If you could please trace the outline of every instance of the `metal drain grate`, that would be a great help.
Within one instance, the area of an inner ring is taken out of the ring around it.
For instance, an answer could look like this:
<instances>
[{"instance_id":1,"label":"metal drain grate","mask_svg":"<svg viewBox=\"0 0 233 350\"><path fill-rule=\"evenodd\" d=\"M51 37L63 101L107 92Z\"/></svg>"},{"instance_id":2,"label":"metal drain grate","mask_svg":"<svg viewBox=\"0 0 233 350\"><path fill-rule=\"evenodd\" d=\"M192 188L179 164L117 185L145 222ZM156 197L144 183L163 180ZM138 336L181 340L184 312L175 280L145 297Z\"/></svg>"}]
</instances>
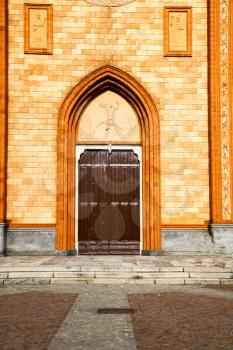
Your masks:
<instances>
[{"instance_id":1,"label":"metal drain grate","mask_svg":"<svg viewBox=\"0 0 233 350\"><path fill-rule=\"evenodd\" d=\"M98 310L97 308L97 313L100 314L133 314L135 312L134 309L128 308L99 308Z\"/></svg>"}]
</instances>

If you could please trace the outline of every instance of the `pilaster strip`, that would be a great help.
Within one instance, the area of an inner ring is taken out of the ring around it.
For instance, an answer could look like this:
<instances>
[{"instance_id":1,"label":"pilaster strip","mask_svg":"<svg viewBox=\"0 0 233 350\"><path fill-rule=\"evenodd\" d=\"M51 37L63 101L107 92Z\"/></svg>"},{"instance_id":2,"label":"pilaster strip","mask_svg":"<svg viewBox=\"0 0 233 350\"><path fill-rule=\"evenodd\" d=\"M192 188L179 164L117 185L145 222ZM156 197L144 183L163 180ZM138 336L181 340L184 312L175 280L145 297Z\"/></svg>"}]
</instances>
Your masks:
<instances>
[{"instance_id":1,"label":"pilaster strip","mask_svg":"<svg viewBox=\"0 0 233 350\"><path fill-rule=\"evenodd\" d=\"M228 68L229 70L228 61L228 18L228 0L221 0L220 5L220 72L220 77L221 81L220 86L220 92L221 110L220 114L221 122L221 149L222 183L222 211L223 221L230 220L231 218L231 201L230 194L231 196L230 162L230 132L229 109L229 91Z\"/></svg>"},{"instance_id":2,"label":"pilaster strip","mask_svg":"<svg viewBox=\"0 0 233 350\"><path fill-rule=\"evenodd\" d=\"M0 223L4 223L6 218L6 162L7 154L6 156L7 142L7 1L1 1L0 4Z\"/></svg>"},{"instance_id":3,"label":"pilaster strip","mask_svg":"<svg viewBox=\"0 0 233 350\"><path fill-rule=\"evenodd\" d=\"M229 34L228 38L229 48L228 60L229 66L229 74L228 78L229 90L229 131L230 153L230 173L231 179L230 177L231 189L231 223L233 223L233 3L231 0L229 1L228 10L228 30Z\"/></svg>"},{"instance_id":4,"label":"pilaster strip","mask_svg":"<svg viewBox=\"0 0 233 350\"><path fill-rule=\"evenodd\" d=\"M211 187L210 191L211 197L211 219L212 223L222 223L222 181L221 148L221 133L220 110L220 0L209 0L209 119L210 141L210 183Z\"/></svg>"}]
</instances>

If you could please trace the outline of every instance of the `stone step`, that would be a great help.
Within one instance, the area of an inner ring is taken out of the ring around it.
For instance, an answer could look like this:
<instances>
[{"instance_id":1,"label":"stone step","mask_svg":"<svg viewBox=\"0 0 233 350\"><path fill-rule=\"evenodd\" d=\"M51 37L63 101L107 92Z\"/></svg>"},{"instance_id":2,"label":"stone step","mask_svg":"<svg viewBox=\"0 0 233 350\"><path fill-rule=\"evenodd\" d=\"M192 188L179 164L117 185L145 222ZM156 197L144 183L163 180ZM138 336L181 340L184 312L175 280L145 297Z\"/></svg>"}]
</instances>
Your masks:
<instances>
[{"instance_id":1,"label":"stone step","mask_svg":"<svg viewBox=\"0 0 233 350\"><path fill-rule=\"evenodd\" d=\"M86 273L93 272L115 272L124 273L128 272L139 273L173 272L198 273L233 273L233 267L222 267L196 266L183 267L181 266L163 266L159 267L155 266L121 266L95 265L85 266L79 265L81 266L71 266L67 267L63 266L19 266L0 266L0 279L2 273L17 272L62 272L60 273L78 272Z\"/></svg>"},{"instance_id":2,"label":"stone step","mask_svg":"<svg viewBox=\"0 0 233 350\"><path fill-rule=\"evenodd\" d=\"M181 271L169 272L141 272L111 271L50 271L16 271L0 272L0 284L55 284L90 283L101 283L108 284L115 283L119 284L123 283L138 284L222 284L233 283L233 273L229 272L220 272L213 269L212 272L185 272Z\"/></svg>"},{"instance_id":3,"label":"stone step","mask_svg":"<svg viewBox=\"0 0 233 350\"><path fill-rule=\"evenodd\" d=\"M12 257L0 258L0 284L56 284L89 283L108 283L151 284L221 284L233 283L233 259L228 257L221 256L212 258L205 256L192 257L188 256L167 257L147 256L138 257L130 256L105 257L101 256L97 257L90 256L64 257L23 257Z\"/></svg>"},{"instance_id":4,"label":"stone step","mask_svg":"<svg viewBox=\"0 0 233 350\"><path fill-rule=\"evenodd\" d=\"M233 284L233 280L222 279L192 278L155 278L138 279L126 278L106 278L102 277L98 278L71 277L63 278L35 278L30 277L26 278L17 278L1 279L0 284L11 285L35 285L40 284L44 285L53 284L75 284L79 283L84 284L168 284L179 285L188 284L186 285L197 284L201 285L210 284Z\"/></svg>"},{"instance_id":5,"label":"stone step","mask_svg":"<svg viewBox=\"0 0 233 350\"><path fill-rule=\"evenodd\" d=\"M134 271L130 272L122 271L108 271L104 270L100 271L54 271L53 270L47 271L15 271L10 270L0 273L0 279L10 278L40 278L54 278L78 277L97 278L129 278L133 279L148 278L211 278L218 278L229 279L233 278L233 272L217 272L213 270L210 272L185 272L181 271L179 272L175 271L165 272L156 272L152 271L148 272L138 272Z\"/></svg>"}]
</instances>

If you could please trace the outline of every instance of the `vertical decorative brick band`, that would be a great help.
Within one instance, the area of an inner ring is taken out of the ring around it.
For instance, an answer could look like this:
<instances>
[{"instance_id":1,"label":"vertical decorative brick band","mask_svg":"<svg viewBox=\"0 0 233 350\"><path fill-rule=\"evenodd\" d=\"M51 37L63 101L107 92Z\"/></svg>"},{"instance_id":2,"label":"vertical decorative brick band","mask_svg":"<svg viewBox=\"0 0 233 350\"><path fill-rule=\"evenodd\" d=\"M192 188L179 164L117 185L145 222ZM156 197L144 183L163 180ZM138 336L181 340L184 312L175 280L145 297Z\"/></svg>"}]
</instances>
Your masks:
<instances>
[{"instance_id":1,"label":"vertical decorative brick band","mask_svg":"<svg viewBox=\"0 0 233 350\"><path fill-rule=\"evenodd\" d=\"M0 6L0 223L4 223L6 216L6 158L7 136L7 1L1 1Z\"/></svg>"},{"instance_id":2,"label":"vertical decorative brick band","mask_svg":"<svg viewBox=\"0 0 233 350\"><path fill-rule=\"evenodd\" d=\"M231 223L233 223L233 131L232 133L233 127L233 2L229 0L228 9L228 16L229 14L228 21L228 31L229 29L228 38L228 42L229 46L228 55L229 73L228 75L229 93L229 121L230 149L230 172L231 180L230 178L231 186L231 196L230 194L231 202Z\"/></svg>"},{"instance_id":3,"label":"vertical decorative brick band","mask_svg":"<svg viewBox=\"0 0 233 350\"><path fill-rule=\"evenodd\" d=\"M222 179L221 156L221 139L220 108L220 0L209 0L209 25L208 23L209 30L209 119L210 141L210 172L211 194L211 219L212 223L222 223Z\"/></svg>"},{"instance_id":4,"label":"vertical decorative brick band","mask_svg":"<svg viewBox=\"0 0 233 350\"><path fill-rule=\"evenodd\" d=\"M233 109L232 105L233 95L232 83L233 65L232 52L233 54L232 23L232 2L228 0L209 0L209 50L210 54L209 63L209 79L210 83L209 96L210 149L211 181L211 221L215 224L230 224L233 218L232 207L233 187L232 162L232 113Z\"/></svg>"},{"instance_id":5,"label":"vertical decorative brick band","mask_svg":"<svg viewBox=\"0 0 233 350\"><path fill-rule=\"evenodd\" d=\"M229 85L228 74L229 70L228 63L228 52L229 54L228 45L228 30L229 26L228 15L228 0L221 0L220 5L220 68L221 88L220 92L221 110L221 153L222 175L222 211L223 221L227 220L231 220L231 190L230 167L230 135L229 106Z\"/></svg>"}]
</instances>

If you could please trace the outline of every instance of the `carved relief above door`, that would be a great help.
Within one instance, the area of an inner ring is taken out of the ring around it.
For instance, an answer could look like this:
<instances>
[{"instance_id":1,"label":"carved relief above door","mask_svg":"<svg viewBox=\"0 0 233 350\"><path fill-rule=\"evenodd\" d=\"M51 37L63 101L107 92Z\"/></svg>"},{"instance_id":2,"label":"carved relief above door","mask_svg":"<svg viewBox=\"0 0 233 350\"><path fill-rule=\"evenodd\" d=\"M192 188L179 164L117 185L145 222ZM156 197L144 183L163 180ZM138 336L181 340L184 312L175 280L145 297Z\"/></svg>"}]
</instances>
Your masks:
<instances>
[{"instance_id":1,"label":"carved relief above door","mask_svg":"<svg viewBox=\"0 0 233 350\"><path fill-rule=\"evenodd\" d=\"M78 128L77 138L79 143L89 141L98 142L102 141L111 143L116 142L127 141L127 143L140 143L141 141L140 128L137 116L133 109L127 101L119 95L111 91L106 91L97 97L91 102L83 113Z\"/></svg>"}]
</instances>

